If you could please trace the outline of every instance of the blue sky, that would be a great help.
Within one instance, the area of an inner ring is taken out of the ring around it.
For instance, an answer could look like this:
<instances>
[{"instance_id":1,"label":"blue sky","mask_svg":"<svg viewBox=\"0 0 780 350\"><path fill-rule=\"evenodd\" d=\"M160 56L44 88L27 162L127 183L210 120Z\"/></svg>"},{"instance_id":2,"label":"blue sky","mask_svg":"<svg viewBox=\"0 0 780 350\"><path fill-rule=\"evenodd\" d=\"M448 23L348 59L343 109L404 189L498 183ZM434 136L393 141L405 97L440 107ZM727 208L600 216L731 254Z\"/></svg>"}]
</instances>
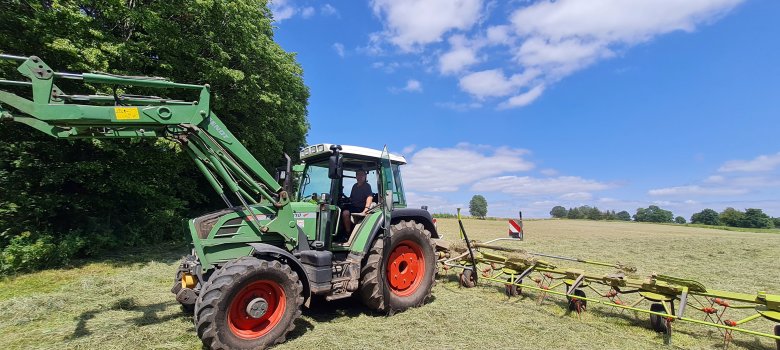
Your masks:
<instances>
[{"instance_id":1,"label":"blue sky","mask_svg":"<svg viewBox=\"0 0 780 350\"><path fill-rule=\"evenodd\" d=\"M763 208L769 215L780 216L780 146L777 122L780 110L780 2L773 0L577 0L539 1L439 0L420 1L400 0L338 1L277 0L271 4L276 20L276 39L285 50L297 53L310 94L308 143L328 142L382 148L386 143L392 152L405 155L409 163L402 172L412 206L427 205L435 212L453 212L456 207L465 207L474 193L487 197L490 216L514 216L519 209L528 217L548 217L551 207L588 205L634 213L636 208L656 204L686 218L703 208Z\"/></svg>"}]
</instances>

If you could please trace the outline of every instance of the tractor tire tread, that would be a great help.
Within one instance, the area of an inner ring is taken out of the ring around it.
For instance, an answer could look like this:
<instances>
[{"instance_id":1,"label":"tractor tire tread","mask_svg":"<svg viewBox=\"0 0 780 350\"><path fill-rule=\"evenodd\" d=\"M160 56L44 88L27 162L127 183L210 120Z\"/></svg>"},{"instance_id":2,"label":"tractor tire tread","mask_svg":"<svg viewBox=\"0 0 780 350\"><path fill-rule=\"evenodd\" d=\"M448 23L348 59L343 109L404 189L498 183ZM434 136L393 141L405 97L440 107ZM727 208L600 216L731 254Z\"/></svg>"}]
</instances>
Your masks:
<instances>
[{"instance_id":1,"label":"tractor tire tread","mask_svg":"<svg viewBox=\"0 0 780 350\"><path fill-rule=\"evenodd\" d=\"M195 324L197 333L206 348L213 349L234 349L219 336L229 330L219 330L215 321L218 310L218 304L234 283L249 274L258 270L277 270L285 274L293 286L295 295L297 295L296 302L294 306L295 310L287 328L277 337L266 342L263 347L269 347L285 341L287 333L293 330L295 326L294 321L301 316L301 306L304 301L302 294L302 284L297 274L287 265L275 260L265 260L247 256L239 258L226 263L223 267L215 271L203 288L195 304Z\"/></svg>"},{"instance_id":2,"label":"tractor tire tread","mask_svg":"<svg viewBox=\"0 0 780 350\"><path fill-rule=\"evenodd\" d=\"M373 310L381 312L385 312L404 311L405 307L391 309L384 299L383 289L383 280L380 267L383 254L384 244L384 239L381 234L374 242L371 248L364 264L361 269L359 296L364 305ZM413 220L402 220L391 226L391 235L404 229L408 228L413 229L422 234L422 238L427 241L433 254L434 267L430 277L430 287L427 291L426 295L418 302L410 307L416 307L421 305L430 300L433 288L436 282L435 249L435 244L431 238L431 232L425 229L423 225Z\"/></svg>"}]
</instances>

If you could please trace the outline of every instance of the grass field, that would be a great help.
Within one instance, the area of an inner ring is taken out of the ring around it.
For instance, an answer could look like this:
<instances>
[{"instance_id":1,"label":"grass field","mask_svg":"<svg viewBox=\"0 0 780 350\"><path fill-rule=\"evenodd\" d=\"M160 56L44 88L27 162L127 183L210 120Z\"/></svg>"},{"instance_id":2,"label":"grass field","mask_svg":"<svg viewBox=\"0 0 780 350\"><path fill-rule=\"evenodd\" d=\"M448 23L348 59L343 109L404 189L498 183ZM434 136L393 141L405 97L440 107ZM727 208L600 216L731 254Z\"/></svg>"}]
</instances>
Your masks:
<instances>
[{"instance_id":1,"label":"grass field","mask_svg":"<svg viewBox=\"0 0 780 350\"><path fill-rule=\"evenodd\" d=\"M503 287L486 285L471 289L460 288L451 273L435 285L432 301L425 306L389 317L373 314L351 299L330 303L316 302L299 321L289 340L277 349L382 348L407 349L429 348L440 349L490 348L536 349L543 348L612 349L665 349L661 336L649 330L647 316L616 312L596 305L580 318L565 313L564 303L555 297L538 306L532 291L524 298L507 299L502 293ZM41 271L0 281L0 349L199 349L200 345L189 316L183 313L169 292L171 281L179 259L188 250L182 246L163 246L140 252L85 262L70 269ZM631 263L644 275L654 272L696 279L710 288L751 293L761 290L780 295L780 234L737 232L679 226L632 223L565 220L526 221L524 248L531 251L582 257L595 260ZM695 349L721 348L722 338L716 329L677 322L672 348ZM484 240L506 235L506 224L502 221L466 220L465 226L472 239ZM737 333L731 349L775 349L775 341ZM439 227L447 239L457 238L457 222L452 219L439 219ZM771 333L771 322L759 320L754 329Z\"/></svg>"}]
</instances>

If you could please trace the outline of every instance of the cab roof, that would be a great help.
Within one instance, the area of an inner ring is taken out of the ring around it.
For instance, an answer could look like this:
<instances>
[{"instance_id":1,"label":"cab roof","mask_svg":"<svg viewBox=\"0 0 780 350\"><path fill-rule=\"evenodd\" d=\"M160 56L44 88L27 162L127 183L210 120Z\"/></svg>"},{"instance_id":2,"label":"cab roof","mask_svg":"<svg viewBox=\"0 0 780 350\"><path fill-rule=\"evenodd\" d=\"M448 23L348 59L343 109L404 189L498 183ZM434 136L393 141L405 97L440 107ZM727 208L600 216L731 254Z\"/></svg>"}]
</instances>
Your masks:
<instances>
[{"instance_id":1,"label":"cab roof","mask_svg":"<svg viewBox=\"0 0 780 350\"><path fill-rule=\"evenodd\" d=\"M341 145L342 149L341 152L343 156L375 160L379 160L382 154L381 150L372 149L364 147L345 145ZM308 159L318 159L323 156L331 154L330 147L334 144L323 143L304 147L300 152L300 159L304 161ZM390 159L392 163L403 164L407 164L405 157L390 153Z\"/></svg>"}]
</instances>

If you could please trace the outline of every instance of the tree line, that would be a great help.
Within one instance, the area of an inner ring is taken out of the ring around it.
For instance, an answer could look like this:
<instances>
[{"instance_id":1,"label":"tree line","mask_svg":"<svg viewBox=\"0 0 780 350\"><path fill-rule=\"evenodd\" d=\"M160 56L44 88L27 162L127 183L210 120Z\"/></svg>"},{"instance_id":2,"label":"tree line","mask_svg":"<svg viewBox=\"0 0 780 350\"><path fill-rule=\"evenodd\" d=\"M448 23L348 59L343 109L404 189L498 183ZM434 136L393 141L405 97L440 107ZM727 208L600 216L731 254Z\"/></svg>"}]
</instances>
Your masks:
<instances>
[{"instance_id":1,"label":"tree line","mask_svg":"<svg viewBox=\"0 0 780 350\"><path fill-rule=\"evenodd\" d=\"M638 208L633 216L626 210L618 212L612 210L602 211L595 207L584 205L579 207L567 208L560 206L556 206L551 209L550 214L553 218L568 219L609 220L635 221L640 222L673 223L684 224L688 222L683 216L674 216L671 211L663 209L656 205L651 205L646 208ZM780 217L771 217L764 213L762 209L750 208L742 211L729 207L719 213L712 209L705 209L692 215L689 223L697 224L746 228L780 228Z\"/></svg>"}]
</instances>

